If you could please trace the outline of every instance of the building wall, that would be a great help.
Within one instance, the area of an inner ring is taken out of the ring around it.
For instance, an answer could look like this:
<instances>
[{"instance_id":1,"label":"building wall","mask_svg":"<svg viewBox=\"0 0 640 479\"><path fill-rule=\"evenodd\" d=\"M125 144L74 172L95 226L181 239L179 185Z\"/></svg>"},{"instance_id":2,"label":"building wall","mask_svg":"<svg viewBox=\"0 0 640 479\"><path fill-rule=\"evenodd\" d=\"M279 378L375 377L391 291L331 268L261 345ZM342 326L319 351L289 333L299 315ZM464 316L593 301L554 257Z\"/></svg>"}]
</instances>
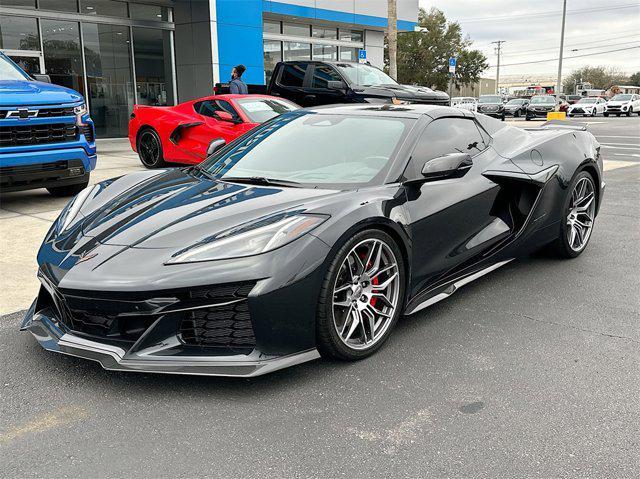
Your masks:
<instances>
[{"instance_id":1,"label":"building wall","mask_svg":"<svg viewBox=\"0 0 640 479\"><path fill-rule=\"evenodd\" d=\"M457 97L462 96L473 97L478 98L480 95L495 94L496 83L496 79L486 78L481 78L479 81L472 85L465 86L461 88L453 88L451 97Z\"/></svg>"}]
</instances>

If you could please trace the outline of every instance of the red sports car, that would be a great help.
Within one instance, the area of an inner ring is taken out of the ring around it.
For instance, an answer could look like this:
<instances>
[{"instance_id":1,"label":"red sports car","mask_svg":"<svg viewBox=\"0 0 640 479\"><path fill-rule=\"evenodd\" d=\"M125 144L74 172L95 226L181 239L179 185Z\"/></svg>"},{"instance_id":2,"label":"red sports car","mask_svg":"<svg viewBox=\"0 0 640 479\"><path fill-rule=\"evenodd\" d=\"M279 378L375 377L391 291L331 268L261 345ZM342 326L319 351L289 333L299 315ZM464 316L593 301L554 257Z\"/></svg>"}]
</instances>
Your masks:
<instances>
[{"instance_id":1,"label":"red sports car","mask_svg":"<svg viewBox=\"0 0 640 479\"><path fill-rule=\"evenodd\" d=\"M301 108L297 105L284 99L265 95L233 95L229 94L206 97L182 103L172 107L148 106L135 105L129 124L129 139L133 150L137 152L142 163L149 168L165 166L167 162L194 164L201 162L211 153L260 124L282 113Z\"/></svg>"}]
</instances>

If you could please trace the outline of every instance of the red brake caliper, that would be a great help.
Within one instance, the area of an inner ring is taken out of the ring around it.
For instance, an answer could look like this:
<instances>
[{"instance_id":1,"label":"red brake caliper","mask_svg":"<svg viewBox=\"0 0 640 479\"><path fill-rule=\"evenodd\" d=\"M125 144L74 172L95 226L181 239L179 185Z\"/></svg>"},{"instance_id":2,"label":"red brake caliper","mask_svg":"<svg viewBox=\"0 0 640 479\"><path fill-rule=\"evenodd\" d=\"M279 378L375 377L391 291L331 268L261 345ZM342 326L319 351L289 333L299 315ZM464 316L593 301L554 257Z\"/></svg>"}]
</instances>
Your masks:
<instances>
[{"instance_id":1,"label":"red brake caliper","mask_svg":"<svg viewBox=\"0 0 640 479\"><path fill-rule=\"evenodd\" d=\"M373 297L370 300L370 304L375 307L377 300L377 298ZM379 280L377 276L370 282L374 285L375 285L379 284ZM366 269L370 268L372 263L370 262L366 265ZM361 258L364 262L365 259L365 255L363 254L362 253Z\"/></svg>"}]
</instances>

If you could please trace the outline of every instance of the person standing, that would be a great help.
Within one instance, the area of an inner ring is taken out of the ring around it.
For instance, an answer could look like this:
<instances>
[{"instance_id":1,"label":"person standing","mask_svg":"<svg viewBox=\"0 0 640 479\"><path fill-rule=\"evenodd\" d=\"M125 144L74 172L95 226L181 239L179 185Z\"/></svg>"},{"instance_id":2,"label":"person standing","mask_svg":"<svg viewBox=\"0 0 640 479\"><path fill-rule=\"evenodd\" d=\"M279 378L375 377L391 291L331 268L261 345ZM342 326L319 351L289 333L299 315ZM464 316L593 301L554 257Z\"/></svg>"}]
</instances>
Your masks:
<instances>
[{"instance_id":1,"label":"person standing","mask_svg":"<svg viewBox=\"0 0 640 479\"><path fill-rule=\"evenodd\" d=\"M246 71L246 67L241 64L236 66L232 70L232 78L229 85L230 93L233 94L248 94L248 89L247 85L243 82L241 78L243 73Z\"/></svg>"}]
</instances>

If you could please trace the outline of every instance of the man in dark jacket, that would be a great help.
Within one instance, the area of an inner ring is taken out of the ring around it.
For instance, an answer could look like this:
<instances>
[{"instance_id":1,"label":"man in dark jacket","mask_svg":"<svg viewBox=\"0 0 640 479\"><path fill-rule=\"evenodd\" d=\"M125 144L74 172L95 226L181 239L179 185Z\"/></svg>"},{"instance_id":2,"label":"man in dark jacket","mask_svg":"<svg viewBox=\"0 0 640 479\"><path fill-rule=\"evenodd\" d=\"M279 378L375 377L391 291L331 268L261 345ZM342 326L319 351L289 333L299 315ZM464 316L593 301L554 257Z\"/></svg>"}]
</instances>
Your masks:
<instances>
[{"instance_id":1,"label":"man in dark jacket","mask_svg":"<svg viewBox=\"0 0 640 479\"><path fill-rule=\"evenodd\" d=\"M241 64L236 66L232 70L232 78L229 85L231 95L232 94L248 94L248 89L246 84L241 79L242 75L247 68Z\"/></svg>"}]
</instances>

